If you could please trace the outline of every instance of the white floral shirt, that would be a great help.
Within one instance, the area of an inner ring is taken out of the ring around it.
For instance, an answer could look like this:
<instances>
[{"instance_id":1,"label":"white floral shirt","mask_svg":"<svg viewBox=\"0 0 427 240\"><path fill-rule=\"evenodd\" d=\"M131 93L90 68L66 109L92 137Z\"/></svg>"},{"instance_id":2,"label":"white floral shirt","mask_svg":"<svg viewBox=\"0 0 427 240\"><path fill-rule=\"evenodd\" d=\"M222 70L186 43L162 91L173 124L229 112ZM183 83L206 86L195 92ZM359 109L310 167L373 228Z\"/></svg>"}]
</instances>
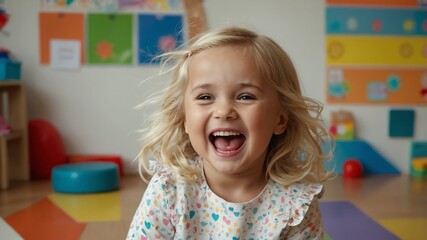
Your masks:
<instances>
[{"instance_id":1,"label":"white floral shirt","mask_svg":"<svg viewBox=\"0 0 427 240\"><path fill-rule=\"evenodd\" d=\"M323 239L323 229L319 207L318 198L323 188L321 184L298 183L285 187L270 181L259 195L251 201L244 203L232 203L224 200L211 191L205 179L201 178L197 183L188 184L175 178L171 171L165 168L157 167L158 171L151 180L145 192L131 224L127 238L128 240L135 239L141 240L146 239L176 239L180 240L189 239L228 239L232 240L265 239ZM203 173L200 159L194 162L199 165L202 177Z\"/></svg>"}]
</instances>

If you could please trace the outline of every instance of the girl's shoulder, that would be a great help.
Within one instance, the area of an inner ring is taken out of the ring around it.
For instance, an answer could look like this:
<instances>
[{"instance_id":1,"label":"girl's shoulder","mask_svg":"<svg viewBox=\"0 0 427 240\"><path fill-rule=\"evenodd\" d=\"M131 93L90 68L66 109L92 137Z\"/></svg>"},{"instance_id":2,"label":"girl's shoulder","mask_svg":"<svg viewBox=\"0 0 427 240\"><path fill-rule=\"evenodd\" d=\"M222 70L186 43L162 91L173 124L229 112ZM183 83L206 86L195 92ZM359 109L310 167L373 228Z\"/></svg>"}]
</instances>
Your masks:
<instances>
[{"instance_id":1,"label":"girl's shoulder","mask_svg":"<svg viewBox=\"0 0 427 240\"><path fill-rule=\"evenodd\" d=\"M286 197L290 197L294 199L298 198L307 199L311 199L311 200L316 196L321 197L321 193L323 192L323 185L319 183L311 183L299 182L293 183L289 185L282 185L276 182L272 182L271 187L272 191L276 193L275 195L285 196Z\"/></svg>"},{"instance_id":2,"label":"girl's shoulder","mask_svg":"<svg viewBox=\"0 0 427 240\"><path fill-rule=\"evenodd\" d=\"M316 205L318 199L322 197L324 189L322 184L314 183L298 183L300 182L284 186L274 182L272 185L272 193L274 202L279 203L277 207L283 208L280 210L288 213L289 218L288 225L293 226L298 225L304 218L307 212L311 206L313 201L316 201Z\"/></svg>"},{"instance_id":3,"label":"girl's shoulder","mask_svg":"<svg viewBox=\"0 0 427 240\"><path fill-rule=\"evenodd\" d=\"M150 160L149 164L150 170L154 173L150 180L148 184L148 186L145 192L145 195L155 195L158 197L163 197L159 195L168 196L174 196L169 194L171 190L175 184L176 180L174 175L170 169L159 162L154 160Z\"/></svg>"},{"instance_id":4,"label":"girl's shoulder","mask_svg":"<svg viewBox=\"0 0 427 240\"><path fill-rule=\"evenodd\" d=\"M153 184L160 185L162 186L163 190L169 189L171 187L176 184L177 177L176 176L171 168L160 162L155 160L150 160L149 162L149 166L150 170L154 173L151 179L149 184Z\"/></svg>"},{"instance_id":5,"label":"girl's shoulder","mask_svg":"<svg viewBox=\"0 0 427 240\"><path fill-rule=\"evenodd\" d=\"M177 175L170 167L166 166L159 162L154 161L150 163L150 167L154 174L149 183L147 189L145 193L147 198L155 199L163 202L164 203L163 207L172 211L176 214L185 212L185 205L181 204L188 200L193 201L195 200L188 196L195 196L196 191L201 193L203 184L199 181L195 182L188 182L178 177ZM190 164L199 164L196 160Z\"/></svg>"},{"instance_id":6,"label":"girl's shoulder","mask_svg":"<svg viewBox=\"0 0 427 240\"><path fill-rule=\"evenodd\" d=\"M151 179L149 184L155 185L163 191L167 193L171 193L171 191L176 191L182 188L188 188L188 186L198 185L193 183L191 184L179 178L175 172L168 166L158 161L153 160L149 162L150 170L155 173ZM189 160L190 165L198 169L200 163L198 159Z\"/></svg>"}]
</instances>

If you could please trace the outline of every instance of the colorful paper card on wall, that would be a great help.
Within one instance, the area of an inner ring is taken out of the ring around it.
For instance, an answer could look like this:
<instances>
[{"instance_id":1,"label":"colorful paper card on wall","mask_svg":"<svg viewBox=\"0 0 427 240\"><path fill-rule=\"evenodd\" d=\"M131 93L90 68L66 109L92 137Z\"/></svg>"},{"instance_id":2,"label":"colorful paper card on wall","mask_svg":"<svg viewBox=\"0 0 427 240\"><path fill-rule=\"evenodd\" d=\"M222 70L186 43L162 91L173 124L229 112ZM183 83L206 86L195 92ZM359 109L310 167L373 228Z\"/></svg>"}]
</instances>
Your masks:
<instances>
[{"instance_id":1,"label":"colorful paper card on wall","mask_svg":"<svg viewBox=\"0 0 427 240\"><path fill-rule=\"evenodd\" d=\"M327 5L340 5L371 6L375 6L394 7L417 7L421 5L422 7L422 2L425 2L425 0L326 0Z\"/></svg>"},{"instance_id":2,"label":"colorful paper card on wall","mask_svg":"<svg viewBox=\"0 0 427 240\"><path fill-rule=\"evenodd\" d=\"M373 37L361 36L357 37L353 36L328 36L326 40L327 48L327 65L347 65L360 66L373 65L378 67L395 66L403 66L422 67L427 66L427 37Z\"/></svg>"},{"instance_id":3,"label":"colorful paper card on wall","mask_svg":"<svg viewBox=\"0 0 427 240\"><path fill-rule=\"evenodd\" d=\"M114 11L118 9L118 0L41 0L41 7L44 8L54 8L58 9L65 8L71 8L75 9L76 8L84 9L99 10L110 11Z\"/></svg>"},{"instance_id":4,"label":"colorful paper card on wall","mask_svg":"<svg viewBox=\"0 0 427 240\"><path fill-rule=\"evenodd\" d=\"M132 14L114 14L92 13L87 15L88 49L88 63L93 64L132 64L134 56L133 53L134 51L132 46L133 32L133 18Z\"/></svg>"},{"instance_id":5,"label":"colorful paper card on wall","mask_svg":"<svg viewBox=\"0 0 427 240\"><path fill-rule=\"evenodd\" d=\"M339 7L329 7L326 9L327 19L327 34L334 34L367 35L371 34L378 35L395 35L418 36L425 36L427 29L427 11L420 9L408 9L386 8Z\"/></svg>"},{"instance_id":6,"label":"colorful paper card on wall","mask_svg":"<svg viewBox=\"0 0 427 240\"><path fill-rule=\"evenodd\" d=\"M413 110L402 110L394 109L389 111L389 136L392 137L413 137L414 131L415 115L415 111Z\"/></svg>"},{"instance_id":7,"label":"colorful paper card on wall","mask_svg":"<svg viewBox=\"0 0 427 240\"><path fill-rule=\"evenodd\" d=\"M330 66L327 70L327 84L328 88L327 101L330 103L354 103L377 104L382 103L395 104L422 105L427 103L427 69L419 68L372 68L360 68L340 66Z\"/></svg>"},{"instance_id":8,"label":"colorful paper card on wall","mask_svg":"<svg viewBox=\"0 0 427 240\"><path fill-rule=\"evenodd\" d=\"M66 70L75 70L80 68L80 63L81 45L80 41L66 40L54 39L50 41L50 55L51 67L55 69Z\"/></svg>"},{"instance_id":9,"label":"colorful paper card on wall","mask_svg":"<svg viewBox=\"0 0 427 240\"><path fill-rule=\"evenodd\" d=\"M44 7L54 7L59 8L72 7L77 5L79 0L41 0L41 6Z\"/></svg>"},{"instance_id":10,"label":"colorful paper card on wall","mask_svg":"<svg viewBox=\"0 0 427 240\"><path fill-rule=\"evenodd\" d=\"M390 104L427 105L427 9L422 7L421 1L413 0L375 0L371 1L339 0L327 0L326 19L326 52L327 74L327 102L333 103L382 104ZM399 8L395 6L401 6L406 8Z\"/></svg>"},{"instance_id":11,"label":"colorful paper card on wall","mask_svg":"<svg viewBox=\"0 0 427 240\"><path fill-rule=\"evenodd\" d=\"M118 0L118 4L119 8L123 9L130 8L136 8L148 10L164 11L168 11L181 10L182 8L182 4L181 0Z\"/></svg>"},{"instance_id":12,"label":"colorful paper card on wall","mask_svg":"<svg viewBox=\"0 0 427 240\"><path fill-rule=\"evenodd\" d=\"M175 49L183 44L183 35L182 31L183 23L183 19L181 15L165 15L143 14L138 14L138 45L139 63L144 64L159 63L159 59L153 58L162 53Z\"/></svg>"},{"instance_id":13,"label":"colorful paper card on wall","mask_svg":"<svg viewBox=\"0 0 427 240\"><path fill-rule=\"evenodd\" d=\"M41 13L39 14L40 50L40 63L45 64L50 64L50 41L54 39L70 40L75 41L79 41L81 46L81 50L80 59L81 63L84 63L84 56L83 51L85 42L84 39L84 18L83 14L77 13Z\"/></svg>"},{"instance_id":14,"label":"colorful paper card on wall","mask_svg":"<svg viewBox=\"0 0 427 240\"><path fill-rule=\"evenodd\" d=\"M118 0L79 0L81 1L85 1L85 3L81 3L81 5L85 4L87 8L94 10L109 11L109 12L114 11L116 11L118 8Z\"/></svg>"}]
</instances>

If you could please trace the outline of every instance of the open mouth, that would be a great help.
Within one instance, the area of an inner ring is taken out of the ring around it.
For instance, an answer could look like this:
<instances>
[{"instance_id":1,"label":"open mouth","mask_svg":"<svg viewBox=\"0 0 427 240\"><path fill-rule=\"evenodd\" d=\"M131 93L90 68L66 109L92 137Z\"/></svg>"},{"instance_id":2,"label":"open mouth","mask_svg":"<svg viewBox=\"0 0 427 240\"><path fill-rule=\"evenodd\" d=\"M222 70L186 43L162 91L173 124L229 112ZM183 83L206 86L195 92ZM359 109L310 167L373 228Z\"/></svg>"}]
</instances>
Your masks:
<instances>
[{"instance_id":1,"label":"open mouth","mask_svg":"<svg viewBox=\"0 0 427 240\"><path fill-rule=\"evenodd\" d=\"M221 153L232 153L240 149L241 147L244 143L246 139L244 135L238 132L232 131L216 131L212 133L211 133L209 137L209 139L213 145L214 145L216 150Z\"/></svg>"}]
</instances>

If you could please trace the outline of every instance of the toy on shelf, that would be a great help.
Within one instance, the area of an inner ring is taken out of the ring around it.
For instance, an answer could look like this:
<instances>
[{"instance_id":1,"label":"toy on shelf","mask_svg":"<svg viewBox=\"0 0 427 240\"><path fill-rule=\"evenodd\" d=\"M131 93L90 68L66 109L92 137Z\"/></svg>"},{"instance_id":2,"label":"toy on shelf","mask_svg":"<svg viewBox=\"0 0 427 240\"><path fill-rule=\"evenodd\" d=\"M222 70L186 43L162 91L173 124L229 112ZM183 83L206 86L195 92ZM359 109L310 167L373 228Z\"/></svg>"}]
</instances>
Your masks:
<instances>
[{"instance_id":1,"label":"toy on shelf","mask_svg":"<svg viewBox=\"0 0 427 240\"><path fill-rule=\"evenodd\" d=\"M0 136L8 134L11 132L11 129L7 122L4 120L2 116L0 116Z\"/></svg>"},{"instance_id":2,"label":"toy on shelf","mask_svg":"<svg viewBox=\"0 0 427 240\"><path fill-rule=\"evenodd\" d=\"M21 69L21 62L14 60L9 50L2 48L0 48L0 81L3 80L18 80L20 79Z\"/></svg>"},{"instance_id":3,"label":"toy on shelf","mask_svg":"<svg viewBox=\"0 0 427 240\"><path fill-rule=\"evenodd\" d=\"M0 8L0 31L4 31L3 28L8 22L9 18L9 16L3 8Z\"/></svg>"},{"instance_id":4,"label":"toy on shelf","mask_svg":"<svg viewBox=\"0 0 427 240\"><path fill-rule=\"evenodd\" d=\"M410 172L412 176L417 177L426 177L427 175L427 142L423 142L419 141L417 142L412 142L411 151L411 157Z\"/></svg>"},{"instance_id":5,"label":"toy on shelf","mask_svg":"<svg viewBox=\"0 0 427 240\"><path fill-rule=\"evenodd\" d=\"M11 55L9 50L4 48L0 48L0 58L9 59L10 59L10 55Z\"/></svg>"},{"instance_id":6,"label":"toy on shelf","mask_svg":"<svg viewBox=\"0 0 427 240\"><path fill-rule=\"evenodd\" d=\"M338 110L340 111L331 112L331 124L329 130L331 134L335 139L344 140L353 140L355 137L355 126L353 114L351 112L343 110Z\"/></svg>"},{"instance_id":7,"label":"toy on shelf","mask_svg":"<svg viewBox=\"0 0 427 240\"><path fill-rule=\"evenodd\" d=\"M420 158L415 158L412 160L412 164L413 174L415 176L427 176L427 157L418 157Z\"/></svg>"}]
</instances>

